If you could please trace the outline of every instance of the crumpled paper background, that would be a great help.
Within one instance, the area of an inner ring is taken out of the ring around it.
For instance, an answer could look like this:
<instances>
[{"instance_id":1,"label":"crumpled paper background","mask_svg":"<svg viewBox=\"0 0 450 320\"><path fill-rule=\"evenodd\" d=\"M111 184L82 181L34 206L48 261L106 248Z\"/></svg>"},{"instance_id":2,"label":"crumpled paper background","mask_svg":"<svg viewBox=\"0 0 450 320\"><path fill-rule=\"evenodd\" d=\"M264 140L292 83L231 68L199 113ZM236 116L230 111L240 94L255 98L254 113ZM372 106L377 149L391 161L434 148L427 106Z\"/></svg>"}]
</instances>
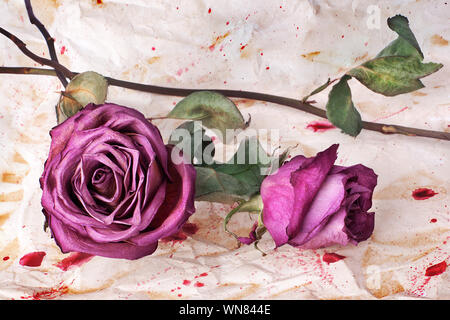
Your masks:
<instances>
[{"instance_id":1,"label":"crumpled paper background","mask_svg":"<svg viewBox=\"0 0 450 320\"><path fill-rule=\"evenodd\" d=\"M374 169L379 176L372 207L376 214L375 230L371 238L357 246L333 247L320 250L300 250L286 245L275 250L269 235L265 235L260 245L267 257L250 246L237 247L234 239L222 230L222 221L230 206L197 201L197 211L191 218L189 228L179 240L161 241L155 254L133 261L92 257L68 267L62 267L73 255L63 254L43 228L44 218L41 212L39 180L50 143L49 131L56 123L54 108L62 86L56 77L0 74L0 299L427 299L450 299L449 270L436 276L424 276L428 267L444 261L449 262L450 143L433 139L381 134L364 130L356 139L340 133L338 129L316 132L307 127L317 117L289 108L264 102L234 99L246 118L250 114L252 129L279 129L281 149L296 145L291 154L313 155L334 143L340 143L337 165L361 163ZM407 16L427 61L444 63L442 70L422 80L426 87L416 92L389 98L373 93L354 80L350 82L354 102L364 119L446 132L450 128L449 70L450 63L448 42L450 38L449 5L443 1L206 1L128 1L124 0L82 1L45 0L32 2L36 16L44 23L54 38L60 62L73 71L94 70L104 75L131 81L174 87L240 89L300 98L330 78L339 77L349 68L373 57L396 36L386 25L386 18L399 13ZM48 58L47 48L38 30L29 21L22 0L0 0L1 26L21 38L30 50ZM108 101L136 108L149 117L165 115L180 98L109 87ZM0 40L0 66L37 66L3 36ZM243 213L231 221L230 229L244 236L251 227L253 218ZM22 266L19 261L23 255L37 250L47 253L39 267ZM174 120L156 120L165 140L181 122ZM418 188L429 188L438 194L426 200L415 200L411 193ZM334 252L346 257L334 263L323 262L323 254ZM326 104L327 90L314 97L321 108Z\"/></svg>"}]
</instances>

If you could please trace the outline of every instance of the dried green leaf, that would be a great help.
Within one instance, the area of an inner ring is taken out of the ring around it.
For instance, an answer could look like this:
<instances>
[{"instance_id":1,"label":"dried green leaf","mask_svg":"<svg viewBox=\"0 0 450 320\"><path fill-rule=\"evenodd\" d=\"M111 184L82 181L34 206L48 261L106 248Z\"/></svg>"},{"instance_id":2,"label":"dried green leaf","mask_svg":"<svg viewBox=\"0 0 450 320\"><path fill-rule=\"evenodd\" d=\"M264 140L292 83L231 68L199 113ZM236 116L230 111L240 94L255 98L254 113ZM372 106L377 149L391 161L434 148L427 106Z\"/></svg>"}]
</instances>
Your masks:
<instances>
[{"instance_id":1,"label":"dried green leaf","mask_svg":"<svg viewBox=\"0 0 450 320\"><path fill-rule=\"evenodd\" d=\"M335 84L329 94L326 109L327 117L332 124L339 128L344 132L352 136L357 136L362 129L362 121L359 113L354 106L352 99L350 87L349 88L347 81L351 78L348 76L343 76L337 84Z\"/></svg>"},{"instance_id":2,"label":"dried green leaf","mask_svg":"<svg viewBox=\"0 0 450 320\"><path fill-rule=\"evenodd\" d=\"M180 101L167 116L168 118L194 120L198 120L202 122L202 125L208 128L219 130L224 141L229 141L232 137L226 135L227 129L246 129L246 123L242 115L234 103L234 102L223 95L219 93L211 91L199 91L189 95Z\"/></svg>"},{"instance_id":3,"label":"dried green leaf","mask_svg":"<svg viewBox=\"0 0 450 320\"><path fill-rule=\"evenodd\" d=\"M398 56L415 57L422 61L424 57L419 45L414 35L409 26L409 22L407 18L401 15L397 15L387 19L387 23L390 29L394 31L398 34L398 38L390 43L387 47L380 52L376 57L393 56Z\"/></svg>"},{"instance_id":4,"label":"dried green leaf","mask_svg":"<svg viewBox=\"0 0 450 320\"><path fill-rule=\"evenodd\" d=\"M423 63L415 57L389 56L372 59L357 67L350 70L347 74L359 80L364 85L373 91L388 96L393 96L417 90L424 87L423 83L419 79L431 74L442 68L442 64L432 63Z\"/></svg>"}]
</instances>

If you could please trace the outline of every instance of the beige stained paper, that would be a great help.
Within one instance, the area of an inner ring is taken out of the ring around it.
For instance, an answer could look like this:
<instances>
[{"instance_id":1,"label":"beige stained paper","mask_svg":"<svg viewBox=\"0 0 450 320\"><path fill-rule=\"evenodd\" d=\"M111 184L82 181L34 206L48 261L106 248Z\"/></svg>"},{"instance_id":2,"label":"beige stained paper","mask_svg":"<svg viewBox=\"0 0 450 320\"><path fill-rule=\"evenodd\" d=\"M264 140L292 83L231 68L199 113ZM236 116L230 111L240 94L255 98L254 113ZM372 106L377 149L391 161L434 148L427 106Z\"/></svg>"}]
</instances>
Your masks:
<instances>
[{"instance_id":1,"label":"beige stained paper","mask_svg":"<svg viewBox=\"0 0 450 320\"><path fill-rule=\"evenodd\" d=\"M281 149L297 145L291 153L312 156L334 143L340 143L337 165L350 165L361 163L374 169L379 177L373 200L376 222L372 238L355 246L336 246L319 250L300 250L286 245L276 249L269 235L265 235L259 247L268 253L265 257L251 246L237 248L235 240L222 230L222 222L230 206L197 201L197 212L190 218L185 240L162 241L154 254L134 261L93 257L67 268L62 267L62 260L75 256L62 253L43 226L45 218L41 212L39 180L50 144L49 130L56 125L54 108L62 88L57 77L1 74L0 83L0 299L426 299L450 299L450 271L431 277L425 275L427 267L443 262L449 263L450 211L450 143L433 139L382 134L365 130L356 138L342 134L337 128L316 133L308 125L320 119L300 111L265 102L234 99L245 117L251 116L251 130L278 130ZM415 92L394 97L385 97L370 91L355 80L350 80L354 102L364 120L442 131L450 131L449 67L450 7L442 1L211 1L204 1L46 0L32 1L36 16L44 23L53 37L60 62L76 72L92 70L119 79L171 87L240 89L280 95L300 99L329 78L339 77L348 69L372 58L397 35L386 26L386 19L396 14L407 16L427 61L444 63L442 70L422 80L427 87ZM48 57L47 47L39 31L29 22L23 0L0 0L1 26L21 38L33 52ZM149 117L165 115L180 98L110 87L107 101L136 108ZM0 37L0 66L40 66L22 54L10 40ZM243 212L231 222L230 229L245 236L254 222ZM47 253L39 267L22 266L19 261L22 256L39 251ZM165 140L182 121L158 120L154 123L159 127ZM427 200L415 200L411 194L417 188L430 188L437 194ZM323 262L324 253L338 253L346 258L333 263ZM317 106L325 107L328 89L314 97ZM276 148L278 141L268 141L271 147Z\"/></svg>"}]
</instances>

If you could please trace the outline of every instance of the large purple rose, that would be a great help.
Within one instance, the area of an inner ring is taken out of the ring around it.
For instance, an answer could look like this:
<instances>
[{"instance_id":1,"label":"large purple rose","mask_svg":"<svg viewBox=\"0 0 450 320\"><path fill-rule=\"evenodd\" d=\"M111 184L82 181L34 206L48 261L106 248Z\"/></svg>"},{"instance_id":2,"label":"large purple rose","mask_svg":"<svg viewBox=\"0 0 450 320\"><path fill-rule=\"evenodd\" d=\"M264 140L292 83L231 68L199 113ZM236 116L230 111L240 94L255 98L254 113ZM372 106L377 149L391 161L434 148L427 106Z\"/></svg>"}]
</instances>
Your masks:
<instances>
[{"instance_id":1,"label":"large purple rose","mask_svg":"<svg viewBox=\"0 0 450 320\"><path fill-rule=\"evenodd\" d=\"M265 178L261 186L261 195L264 206L263 211L263 223L273 238L277 247L287 243L293 246L311 249L320 248L336 244L345 245L350 242L356 244L369 238L374 228L374 212L368 212L372 205L372 195L377 182L377 176L374 171L360 164L348 167L334 165L337 155L338 145L334 144L326 150L310 158L298 156L281 166L277 172Z\"/></svg>"},{"instance_id":2,"label":"large purple rose","mask_svg":"<svg viewBox=\"0 0 450 320\"><path fill-rule=\"evenodd\" d=\"M194 205L194 189L196 172L193 166L185 161L179 152L164 144L159 130L148 121L143 114L130 108L113 104L95 105L91 104L51 130L52 140L49 153L40 182L43 191L42 204L49 228L58 245L64 253L73 251L114 258L136 259L154 252L157 248L158 240L177 232L195 210Z\"/></svg>"}]
</instances>

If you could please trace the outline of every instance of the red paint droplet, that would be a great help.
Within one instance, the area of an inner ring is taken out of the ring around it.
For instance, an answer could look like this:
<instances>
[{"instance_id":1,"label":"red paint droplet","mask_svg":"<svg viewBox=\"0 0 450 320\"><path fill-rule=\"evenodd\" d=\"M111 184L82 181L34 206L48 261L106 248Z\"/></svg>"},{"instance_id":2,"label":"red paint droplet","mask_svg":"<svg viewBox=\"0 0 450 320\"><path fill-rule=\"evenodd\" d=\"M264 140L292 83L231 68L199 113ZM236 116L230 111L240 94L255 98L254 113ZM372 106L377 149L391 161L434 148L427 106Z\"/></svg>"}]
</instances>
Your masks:
<instances>
[{"instance_id":1,"label":"red paint droplet","mask_svg":"<svg viewBox=\"0 0 450 320\"><path fill-rule=\"evenodd\" d=\"M271 68L268 66L267 65L266 70L269 70Z\"/></svg>"},{"instance_id":2,"label":"red paint droplet","mask_svg":"<svg viewBox=\"0 0 450 320\"><path fill-rule=\"evenodd\" d=\"M445 261L442 261L442 262L431 266L426 269L425 275L428 276L435 276L441 274L446 271L447 265Z\"/></svg>"},{"instance_id":3,"label":"red paint droplet","mask_svg":"<svg viewBox=\"0 0 450 320\"><path fill-rule=\"evenodd\" d=\"M226 25L229 25L230 22L228 21L227 20Z\"/></svg>"},{"instance_id":4,"label":"red paint droplet","mask_svg":"<svg viewBox=\"0 0 450 320\"><path fill-rule=\"evenodd\" d=\"M154 47L152 47L152 50L155 51L157 49Z\"/></svg>"},{"instance_id":5,"label":"red paint droplet","mask_svg":"<svg viewBox=\"0 0 450 320\"><path fill-rule=\"evenodd\" d=\"M240 50L244 50L247 45L248 44L244 45L240 48Z\"/></svg>"},{"instance_id":6,"label":"red paint droplet","mask_svg":"<svg viewBox=\"0 0 450 320\"><path fill-rule=\"evenodd\" d=\"M437 221L437 219L433 218L430 220L430 223L436 223Z\"/></svg>"},{"instance_id":7,"label":"red paint droplet","mask_svg":"<svg viewBox=\"0 0 450 320\"><path fill-rule=\"evenodd\" d=\"M178 294L178 297L181 297L182 295L183 294Z\"/></svg>"},{"instance_id":8,"label":"red paint droplet","mask_svg":"<svg viewBox=\"0 0 450 320\"><path fill-rule=\"evenodd\" d=\"M323 261L329 264L332 263L334 263L345 258L346 257L335 253L325 253L323 256Z\"/></svg>"},{"instance_id":9,"label":"red paint droplet","mask_svg":"<svg viewBox=\"0 0 450 320\"><path fill-rule=\"evenodd\" d=\"M260 55L263 56L263 52L261 52Z\"/></svg>"},{"instance_id":10,"label":"red paint droplet","mask_svg":"<svg viewBox=\"0 0 450 320\"><path fill-rule=\"evenodd\" d=\"M419 189L415 189L412 193L413 198L416 200L424 200L432 197L439 193L435 193L432 189L426 188L417 188Z\"/></svg>"},{"instance_id":11,"label":"red paint droplet","mask_svg":"<svg viewBox=\"0 0 450 320\"><path fill-rule=\"evenodd\" d=\"M61 51L60 49L60 54L63 55L67 50L65 46L62 46Z\"/></svg>"},{"instance_id":12,"label":"red paint droplet","mask_svg":"<svg viewBox=\"0 0 450 320\"><path fill-rule=\"evenodd\" d=\"M342 40L344 37L344 35L341 35Z\"/></svg>"},{"instance_id":13,"label":"red paint droplet","mask_svg":"<svg viewBox=\"0 0 450 320\"><path fill-rule=\"evenodd\" d=\"M93 255L85 253L77 252L73 252L66 258L54 265L64 271L68 270L74 266L80 266L93 258Z\"/></svg>"},{"instance_id":14,"label":"red paint droplet","mask_svg":"<svg viewBox=\"0 0 450 320\"><path fill-rule=\"evenodd\" d=\"M3 261L6 261L10 259L10 257L9 256L5 256L4 258L3 256Z\"/></svg>"},{"instance_id":15,"label":"red paint droplet","mask_svg":"<svg viewBox=\"0 0 450 320\"><path fill-rule=\"evenodd\" d=\"M202 273L197 276L195 276L195 278L204 277L208 276L208 274L209 273L205 272L203 273Z\"/></svg>"},{"instance_id":16,"label":"red paint droplet","mask_svg":"<svg viewBox=\"0 0 450 320\"><path fill-rule=\"evenodd\" d=\"M309 123L306 128L308 129L312 129L315 132L323 132L334 128L336 127L329 122L327 121L315 121L310 123Z\"/></svg>"},{"instance_id":17,"label":"red paint droplet","mask_svg":"<svg viewBox=\"0 0 450 320\"><path fill-rule=\"evenodd\" d=\"M210 14L212 10L211 9L210 7L208 10L208 14Z\"/></svg>"},{"instance_id":18,"label":"red paint droplet","mask_svg":"<svg viewBox=\"0 0 450 320\"><path fill-rule=\"evenodd\" d=\"M203 287L204 285L204 283L200 282L196 282L194 286L197 287Z\"/></svg>"},{"instance_id":19,"label":"red paint droplet","mask_svg":"<svg viewBox=\"0 0 450 320\"><path fill-rule=\"evenodd\" d=\"M183 285L190 285L191 283L191 281L189 280L184 280L183 283Z\"/></svg>"},{"instance_id":20,"label":"red paint droplet","mask_svg":"<svg viewBox=\"0 0 450 320\"><path fill-rule=\"evenodd\" d=\"M188 234L195 234L198 230L199 229L197 225L193 223L185 223L182 228L183 231Z\"/></svg>"},{"instance_id":21,"label":"red paint droplet","mask_svg":"<svg viewBox=\"0 0 450 320\"><path fill-rule=\"evenodd\" d=\"M32 252L25 255L21 258L19 262L21 266L37 267L41 265L43 259L46 254L45 252L40 251L38 252Z\"/></svg>"}]
</instances>

